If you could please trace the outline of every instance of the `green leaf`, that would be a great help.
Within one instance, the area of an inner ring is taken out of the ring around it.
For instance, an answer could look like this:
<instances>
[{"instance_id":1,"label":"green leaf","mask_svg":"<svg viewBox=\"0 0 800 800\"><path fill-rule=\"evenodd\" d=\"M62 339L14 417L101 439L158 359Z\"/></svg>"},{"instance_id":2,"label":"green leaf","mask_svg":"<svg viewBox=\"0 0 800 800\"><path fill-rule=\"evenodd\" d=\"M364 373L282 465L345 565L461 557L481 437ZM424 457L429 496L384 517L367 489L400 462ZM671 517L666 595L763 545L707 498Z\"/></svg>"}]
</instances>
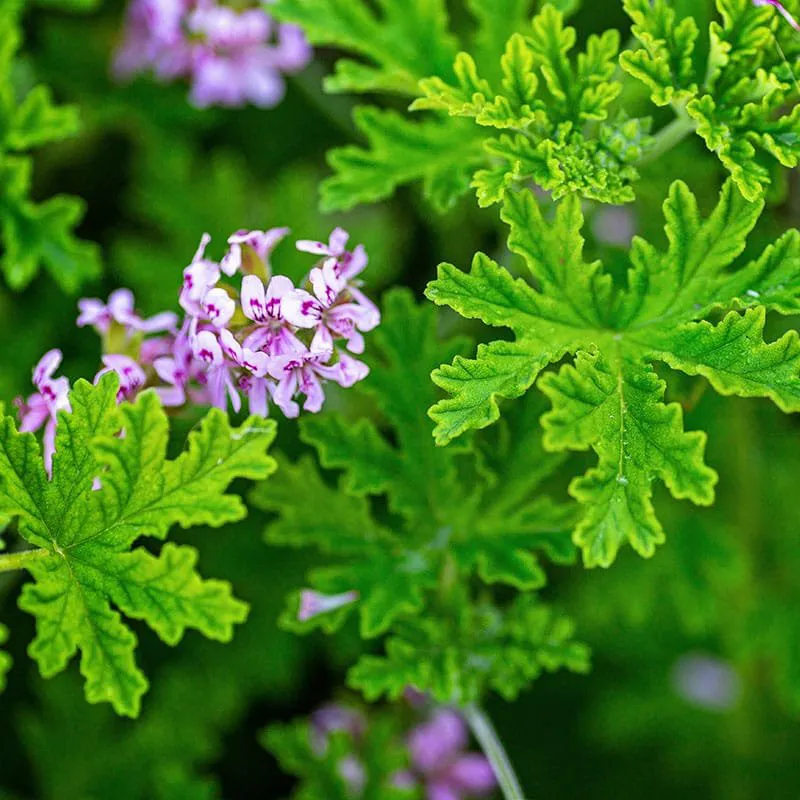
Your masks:
<instances>
[{"instance_id":1,"label":"green leaf","mask_svg":"<svg viewBox=\"0 0 800 800\"><path fill-rule=\"evenodd\" d=\"M541 419L545 430L545 445L554 450L594 448L598 455L598 466L573 482L571 492L588 510L575 531L575 542L583 548L586 566L606 566L612 562L625 536L639 555L649 557L665 537L652 507L650 486L654 477L663 480L675 497L688 499L705 506L712 502L716 473L703 463L706 436L701 432L684 433L681 409L677 404L663 405L665 385L650 368L622 357L615 363L608 363L595 353L580 351L575 366L566 365L558 372L544 375L539 386L551 399L554 408Z\"/></svg>"},{"instance_id":2,"label":"green leaf","mask_svg":"<svg viewBox=\"0 0 800 800\"><path fill-rule=\"evenodd\" d=\"M337 486L323 479L309 458L281 466L277 476L253 492L253 503L278 515L267 529L267 540L275 544L315 547L325 555L324 565L308 573L312 590L334 597L355 591L357 599L306 619L297 619L302 596L294 594L282 619L284 627L301 633L319 627L328 632L339 629L352 614L358 614L362 637L373 637L402 629L418 618L449 619L456 613L457 602L441 607L441 593L476 576L486 584L502 584L526 591L542 586L546 578L538 558L541 551L562 564L575 558L569 533L576 520L574 505L556 504L545 497L531 497L531 492L559 465L561 458L542 451L538 423L541 407L522 403L521 410L475 450L436 447L431 435L431 424L422 411L438 394L428 377L433 366L464 351L469 343L462 339L439 340L435 308L416 304L407 290L394 290L386 295L383 320L367 358L371 372L361 387L375 401L381 425L363 417L355 423L335 414L321 414L301 421L301 438L316 449L322 467L341 472ZM486 686L487 676L469 663L460 668L476 686Z\"/></svg>"},{"instance_id":3,"label":"green leaf","mask_svg":"<svg viewBox=\"0 0 800 800\"><path fill-rule=\"evenodd\" d=\"M205 562L214 565L215 574L224 575L252 605L246 625L238 626L234 639L223 647L201 636L188 636L180 648L158 656L150 694L134 727L127 719L117 717L108 705L88 706L83 699L78 671L71 669L52 680L35 682L31 706L22 711L17 732L31 767L32 795L41 800L58 800L65 797L100 798L117 797L123 800L189 799L221 796L221 790L214 791L213 768L226 749L227 741L257 703L282 701L296 686L308 653L301 639L277 628L275 617L286 593L301 577L308 561L286 551L279 560L263 545L257 532L263 523L254 515L221 531L213 529L193 531Z\"/></svg>"},{"instance_id":4,"label":"green leaf","mask_svg":"<svg viewBox=\"0 0 800 800\"><path fill-rule=\"evenodd\" d=\"M6 675L12 665L12 659L4 650L0 649L0 693L2 693L6 686ZM0 645L5 644L8 638L8 631L6 627L0 624Z\"/></svg>"},{"instance_id":5,"label":"green leaf","mask_svg":"<svg viewBox=\"0 0 800 800\"><path fill-rule=\"evenodd\" d=\"M359 796L365 800L416 800L420 797L419 788L401 788L395 785L395 775L408 769L409 754L407 745L393 713L371 713L368 718L355 709L343 709L344 713L353 713L357 725L365 727L365 735L356 735L346 730L336 730L322 734L315 729L313 720L301 720L286 724L271 725L259 737L262 745L275 755L284 771L299 778L300 782L292 797L296 800L351 800L353 793L352 779L348 781L347 765L359 765L364 784L359 786ZM320 734L324 737L324 744L320 747Z\"/></svg>"},{"instance_id":6,"label":"green leaf","mask_svg":"<svg viewBox=\"0 0 800 800\"><path fill-rule=\"evenodd\" d=\"M0 25L0 158L0 267L12 289L25 289L43 265L66 292L75 293L82 284L100 273L99 247L76 238L74 231L84 215L84 202L78 198L57 196L39 204L30 199L33 158L25 151L75 135L79 129L77 110L73 107L53 105L50 89L38 84L25 94L18 92L15 76L15 59L20 42L18 35L22 5L10 0L3 0L0 11L4 18Z\"/></svg>"},{"instance_id":7,"label":"green leaf","mask_svg":"<svg viewBox=\"0 0 800 800\"><path fill-rule=\"evenodd\" d=\"M798 232L789 232L753 262L737 264L763 203L746 201L729 180L714 211L704 220L686 185L675 182L664 205L668 247L663 251L639 237L632 244L626 285L615 283L600 263L584 261L580 202L572 196L560 204L551 223L545 220L532 194L507 195L502 217L510 226L509 249L525 258L532 283L518 279L480 253L467 274L445 263L427 290L428 298L488 325L510 329L514 337L479 345L476 361L458 358L434 372L434 381L451 395L432 406L436 441L443 445L467 430L492 424L501 414L499 399L523 396L547 365L575 353L575 363L542 377L539 384L554 406L543 418L546 448L557 451L594 449L599 464L572 483L570 491L586 509L573 534L587 565L609 566L623 541L647 557L665 537L652 505L652 481L661 479L675 497L706 505L712 502L716 473L703 463L705 434L684 432L680 407L663 402L665 385L649 364L658 360L689 375L702 375L722 394L769 398L785 411L800 410L800 344L794 331L769 344L763 339L766 308L793 314L798 299L800 268ZM746 307L744 315L733 311L716 325L703 318L720 310Z\"/></svg>"},{"instance_id":8,"label":"green leaf","mask_svg":"<svg viewBox=\"0 0 800 800\"><path fill-rule=\"evenodd\" d=\"M569 55L577 39L574 29L563 26L563 16L549 3L533 20L527 36L513 31L506 44L499 69L481 74L472 55L460 52L454 64L455 84L437 75L420 81L421 96L410 108L446 112L452 116L472 118L479 126L517 133L484 134L483 147L490 166L475 172L473 183L482 207L502 200L508 188L521 187L532 180L558 198L573 192L604 202L628 202L634 198L630 183L639 177L634 165L649 143L647 120L628 120L620 114L608 122L609 108L620 92L621 85L614 77L619 38L615 30L588 39L586 50L573 61ZM604 123L589 136L587 123Z\"/></svg>"},{"instance_id":9,"label":"green leaf","mask_svg":"<svg viewBox=\"0 0 800 800\"><path fill-rule=\"evenodd\" d=\"M742 314L730 311L717 326L705 321L683 325L665 338L664 350L653 351L652 356L689 375L703 375L719 394L746 397L763 397L771 399L784 412L800 411L800 386L797 381L800 370L800 338L795 330L788 331L778 340L768 344L764 342L765 308L758 305Z\"/></svg>"},{"instance_id":10,"label":"green leaf","mask_svg":"<svg viewBox=\"0 0 800 800\"><path fill-rule=\"evenodd\" d=\"M470 126L458 121L432 119L419 122L408 120L396 112L372 107L359 107L354 114L355 124L368 141L368 148L352 145L332 150L327 158L336 173L322 183L322 206L324 211L347 210L360 203L370 203L389 198L399 186L415 181L422 181L424 194L438 211L447 211L468 190L472 171L481 160L481 143Z\"/></svg>"},{"instance_id":11,"label":"green leaf","mask_svg":"<svg viewBox=\"0 0 800 800\"><path fill-rule=\"evenodd\" d=\"M100 274L99 248L95 244L80 240L74 236L73 230L82 218L85 210L85 203L81 198L58 195L37 205L29 200L31 159L5 156L0 155L0 231L2 235L3 251L0 264L12 289L24 289L36 275L42 264L65 291L73 293L87 280Z\"/></svg>"},{"instance_id":12,"label":"green leaf","mask_svg":"<svg viewBox=\"0 0 800 800\"><path fill-rule=\"evenodd\" d=\"M573 624L541 603L532 595L520 596L503 614L491 605L462 603L459 611L449 625L436 618L418 617L406 623L399 633L388 640L385 656L364 656L350 673L348 682L372 701L384 696L394 700L400 698L409 686L428 693L439 703L462 705L480 700L487 685L509 701L544 671L554 671L564 667L576 672L586 672L588 668L588 651L585 645L573 641Z\"/></svg>"},{"instance_id":13,"label":"green leaf","mask_svg":"<svg viewBox=\"0 0 800 800\"><path fill-rule=\"evenodd\" d=\"M34 436L17 432L11 419L4 417L0 429L0 511L18 518L20 536L36 548L23 564L35 580L23 586L19 606L36 617L37 635L29 650L46 678L61 671L79 650L88 702L110 702L118 713L136 717L148 683L133 659L137 639L111 604L128 617L144 620L165 642L175 645L190 627L219 642L230 640L234 624L244 621L248 607L232 597L228 583L202 580L195 571L197 554L192 548L167 544L157 556L133 545L141 535L164 539L173 524L219 526L243 518L246 509L240 499L224 492L235 477L262 479L271 473L275 464L264 452L274 435L274 423L252 418L233 430L222 412L211 411L176 460L167 460L168 421L155 394L145 391L134 405L116 406L117 380L111 375L94 387L79 380L70 396L72 412L60 414L51 482L47 480ZM96 492L91 485L97 477L103 486Z\"/></svg>"},{"instance_id":14,"label":"green leaf","mask_svg":"<svg viewBox=\"0 0 800 800\"><path fill-rule=\"evenodd\" d=\"M443 0L381 0L376 5L363 0L279 0L270 7L270 13L283 21L299 25L313 44L339 47L353 52L366 60L366 65L349 61L339 62L335 76L326 82L326 90L341 92L364 91L386 91L412 95L416 93L417 80L427 75L440 74L448 75L455 52L455 40L449 32L446 5Z\"/></svg>"},{"instance_id":15,"label":"green leaf","mask_svg":"<svg viewBox=\"0 0 800 800\"><path fill-rule=\"evenodd\" d=\"M633 21L632 32L642 45L642 49L625 51L620 58L620 63L624 69L647 85L650 90L653 102L661 106L676 102L685 101L697 92L697 86L693 60L695 44L699 33L695 20L689 16L679 20L675 11L666 0L623 0L624 9Z\"/></svg>"},{"instance_id":16,"label":"green leaf","mask_svg":"<svg viewBox=\"0 0 800 800\"><path fill-rule=\"evenodd\" d=\"M790 170L800 162L800 108L797 104L800 91L791 64L800 50L795 36L787 39L787 50L782 47L773 28L775 8L757 6L749 0L717 0L716 6L723 22L713 21L709 25L710 51L704 71L696 62L694 50L699 31L692 16L679 20L676 11L664 0L625 0L625 9L634 21L632 30L643 48L624 52L620 60L622 67L649 87L652 101L658 105L672 104L688 117L688 122L729 172L743 196L750 201L759 200L771 182L770 169L772 159Z\"/></svg>"}]
</instances>

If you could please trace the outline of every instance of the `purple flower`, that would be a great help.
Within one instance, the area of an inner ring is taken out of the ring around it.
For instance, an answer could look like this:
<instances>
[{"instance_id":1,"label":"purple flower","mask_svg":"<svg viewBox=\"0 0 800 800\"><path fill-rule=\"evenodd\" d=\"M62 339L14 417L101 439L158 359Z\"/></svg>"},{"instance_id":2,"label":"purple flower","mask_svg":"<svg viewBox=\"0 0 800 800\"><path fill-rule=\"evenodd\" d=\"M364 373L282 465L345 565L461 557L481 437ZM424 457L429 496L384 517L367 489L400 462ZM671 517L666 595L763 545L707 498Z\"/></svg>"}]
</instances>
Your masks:
<instances>
[{"instance_id":1,"label":"purple flower","mask_svg":"<svg viewBox=\"0 0 800 800\"><path fill-rule=\"evenodd\" d=\"M367 724L363 715L357 710L336 704L330 704L320 708L311 715L311 748L320 757L327 751L330 733L341 731L346 733L356 742L362 739L366 732ZM337 771L355 796L361 796L366 783L366 771L364 765L356 756L351 754L344 757L337 765Z\"/></svg>"},{"instance_id":2,"label":"purple flower","mask_svg":"<svg viewBox=\"0 0 800 800\"><path fill-rule=\"evenodd\" d=\"M220 270L217 264L205 258L205 250L211 238L209 234L204 233L199 246L190 265L183 271L183 284L179 299L180 304L186 313L193 317L200 317L205 315L204 302L208 293L215 287L220 278Z\"/></svg>"},{"instance_id":3,"label":"purple flower","mask_svg":"<svg viewBox=\"0 0 800 800\"><path fill-rule=\"evenodd\" d=\"M220 263L221 270L231 277L244 267L244 255L243 248L248 246L262 263L266 271L269 271L269 256L278 243L290 233L290 229L285 227L261 231L254 231L240 230L230 236L227 241L230 247Z\"/></svg>"},{"instance_id":4,"label":"purple flower","mask_svg":"<svg viewBox=\"0 0 800 800\"><path fill-rule=\"evenodd\" d=\"M284 306L287 296L295 290L292 282L284 276L273 276L266 288L260 279L254 275L247 275L242 279L241 296L242 313L256 325L245 340L245 346L255 350L263 350L270 355L280 355L305 350L303 343L292 332L284 314Z\"/></svg>"},{"instance_id":5,"label":"purple flower","mask_svg":"<svg viewBox=\"0 0 800 800\"><path fill-rule=\"evenodd\" d=\"M307 589L301 592L297 620L303 622L307 621L321 614L325 614L346 606L358 600L360 594L354 590L334 595L328 595Z\"/></svg>"},{"instance_id":6,"label":"purple flower","mask_svg":"<svg viewBox=\"0 0 800 800\"><path fill-rule=\"evenodd\" d=\"M148 319L141 318L134 310L134 294L128 289L120 289L111 293L106 304L96 298L82 298L78 303L80 314L77 321L78 327L91 326L102 335L107 334L113 322L121 325L130 334L136 331L144 333L154 333L174 330L177 324L177 316L171 312L162 312Z\"/></svg>"},{"instance_id":7,"label":"purple flower","mask_svg":"<svg viewBox=\"0 0 800 800\"><path fill-rule=\"evenodd\" d=\"M424 781L428 800L461 800L468 797L486 797L496 788L496 779L488 760L481 754L464 752L468 742L467 726L458 714L448 709L441 709L436 711L430 720L418 726L409 736L408 744L413 770Z\"/></svg>"},{"instance_id":8,"label":"purple flower","mask_svg":"<svg viewBox=\"0 0 800 800\"><path fill-rule=\"evenodd\" d=\"M309 240L300 240L295 244L298 250L329 258L335 259L335 271L338 277L344 281L350 297L364 309L368 310L371 315L372 322L367 322L367 327L362 327L361 331L367 331L377 326L380 321L380 313L376 305L366 297L360 289L362 282L356 278L366 267L368 263L368 257L364 246L360 244L351 252L345 249L350 235L341 228L336 227L331 233L327 245L321 242Z\"/></svg>"},{"instance_id":9,"label":"purple flower","mask_svg":"<svg viewBox=\"0 0 800 800\"><path fill-rule=\"evenodd\" d=\"M320 754L324 753L327 743L328 735L333 732L342 731L347 733L355 740L361 739L366 732L367 722L363 714L358 710L338 704L332 703L321 707L311 714L312 735L314 739L315 750Z\"/></svg>"},{"instance_id":10,"label":"purple flower","mask_svg":"<svg viewBox=\"0 0 800 800\"><path fill-rule=\"evenodd\" d=\"M266 377L270 358L263 352L256 352L247 347L241 346L229 330L222 330L219 336L219 341L224 355L232 362L243 370L237 380L237 386L248 398L250 413L265 417L268 417L268 399L272 394L273 386Z\"/></svg>"},{"instance_id":11,"label":"purple flower","mask_svg":"<svg viewBox=\"0 0 800 800\"><path fill-rule=\"evenodd\" d=\"M236 384L232 377L230 364L226 361L221 345L213 332L205 330L198 333L192 341L192 351L195 359L203 365L203 372L199 374L198 378L207 388L210 402L213 406L226 410L229 400L234 411L238 412L241 408L241 398L238 393Z\"/></svg>"},{"instance_id":12,"label":"purple flower","mask_svg":"<svg viewBox=\"0 0 800 800\"><path fill-rule=\"evenodd\" d=\"M208 291L203 298L201 305L203 314L214 327L219 328L223 328L229 323L235 312L236 308L236 303L224 289L220 288L213 288Z\"/></svg>"},{"instance_id":13,"label":"purple flower","mask_svg":"<svg viewBox=\"0 0 800 800\"><path fill-rule=\"evenodd\" d=\"M337 273L346 281L350 281L363 271L368 264L368 260L365 248L360 243L351 253L345 249L350 236L344 229L337 227L331 233L327 244L311 240L298 240L295 247L300 251L335 259Z\"/></svg>"},{"instance_id":14,"label":"purple flower","mask_svg":"<svg viewBox=\"0 0 800 800\"><path fill-rule=\"evenodd\" d=\"M19 398L15 401L20 417L20 432L35 432L44 426L43 447L44 463L48 476L52 476L52 461L55 450L57 415L59 411L70 411L69 396L70 387L67 377L52 378L53 374L58 368L62 360L62 352L57 349L51 349L40 359L33 371L33 383L37 391L26 399Z\"/></svg>"},{"instance_id":15,"label":"purple flower","mask_svg":"<svg viewBox=\"0 0 800 800\"><path fill-rule=\"evenodd\" d=\"M110 354L102 357L103 368L95 376L94 383L97 384L101 377L106 374L112 372L116 373L119 378L119 387L117 393L117 402L129 401L133 399L143 387L146 381L146 376L140 365L128 356L116 354Z\"/></svg>"},{"instance_id":16,"label":"purple flower","mask_svg":"<svg viewBox=\"0 0 800 800\"><path fill-rule=\"evenodd\" d=\"M675 692L689 704L716 712L725 712L735 707L741 692L741 685L739 677L730 665L719 659L705 654L694 653L685 655L678 659L672 670L672 682Z\"/></svg>"},{"instance_id":17,"label":"purple flower","mask_svg":"<svg viewBox=\"0 0 800 800\"><path fill-rule=\"evenodd\" d=\"M190 61L190 51L181 25L187 9L187 0L132 0L128 8L126 22L126 36L114 59L113 72L118 79L128 79L142 70L153 67L158 75L165 78L178 76L186 69ZM166 57L171 50L172 58Z\"/></svg>"},{"instance_id":18,"label":"purple flower","mask_svg":"<svg viewBox=\"0 0 800 800\"><path fill-rule=\"evenodd\" d=\"M315 334L310 348L316 352L332 352L334 338L345 338L347 348L356 354L364 351L364 339L360 332L372 330L379 321L372 309L347 300L343 296L348 284L337 270L335 258L328 258L321 267L312 269L309 278L314 294L298 288L284 298L283 311L287 321L300 328L315 328Z\"/></svg>"},{"instance_id":19,"label":"purple flower","mask_svg":"<svg viewBox=\"0 0 800 800\"><path fill-rule=\"evenodd\" d=\"M315 294L297 290L289 279L277 274L265 284L260 276L270 275L269 258L276 244L290 231L286 227L261 231L240 230L230 236L223 264L206 257L210 236L204 233L190 264L184 269L179 301L185 315L179 329L176 315L167 311L145 320L136 312L133 294L124 288L111 293L107 302L92 298L81 299L78 326L91 326L104 337L103 365L94 380L111 371L119 375L118 401L130 400L152 380L163 405L176 408L190 402L240 410L244 396L252 414L267 417L271 400L290 418L299 415L298 395L304 395L303 407L312 413L321 410L325 397L323 385L328 380L348 388L368 375L368 366L334 345L342 339L353 352L363 351L362 332L376 325L380 315L353 297L353 283L348 283L342 266L352 255L344 250L348 235L338 228L325 248L340 255L311 270L310 285ZM45 455L49 465L53 452L57 409L68 408L66 378L51 379L60 359L60 352L51 350L38 366L33 380L39 390L26 401L18 401L26 431L45 426ZM214 18L236 22L227 34L220 27L214 35L243 36L240 17L221 14ZM240 293L221 281L223 273L230 275L243 273ZM128 333L124 343L117 334L117 327ZM356 265L357 272L366 264L366 254ZM253 37L257 32L257 19L251 18Z\"/></svg>"},{"instance_id":20,"label":"purple flower","mask_svg":"<svg viewBox=\"0 0 800 800\"><path fill-rule=\"evenodd\" d=\"M159 378L165 382L168 386L155 388L164 406L171 407L182 406L186 401L186 392L187 384L193 376L193 362L194 356L191 341L185 325L172 344L171 354L156 358L153 362L153 366Z\"/></svg>"},{"instance_id":21,"label":"purple flower","mask_svg":"<svg viewBox=\"0 0 800 800\"><path fill-rule=\"evenodd\" d=\"M321 379L333 380L343 386L345 381L344 370L340 364L328 365L324 363L330 357L330 353L316 353L310 350L275 356L270 361L269 374L279 382L273 393L274 401L288 418L296 418L299 414L299 406L293 399L297 393L305 395L304 410L315 413L321 410L325 397Z\"/></svg>"},{"instance_id":22,"label":"purple flower","mask_svg":"<svg viewBox=\"0 0 800 800\"><path fill-rule=\"evenodd\" d=\"M294 26L276 25L265 10L257 7L239 10L208 0L132 0L127 18L127 32L115 60L114 71L118 78L125 79L149 68L161 79L187 78L191 82L190 101L199 108L215 105L234 107L251 103L260 107L271 107L279 103L285 92L284 74L299 71L310 61L311 50L301 31Z\"/></svg>"}]
</instances>

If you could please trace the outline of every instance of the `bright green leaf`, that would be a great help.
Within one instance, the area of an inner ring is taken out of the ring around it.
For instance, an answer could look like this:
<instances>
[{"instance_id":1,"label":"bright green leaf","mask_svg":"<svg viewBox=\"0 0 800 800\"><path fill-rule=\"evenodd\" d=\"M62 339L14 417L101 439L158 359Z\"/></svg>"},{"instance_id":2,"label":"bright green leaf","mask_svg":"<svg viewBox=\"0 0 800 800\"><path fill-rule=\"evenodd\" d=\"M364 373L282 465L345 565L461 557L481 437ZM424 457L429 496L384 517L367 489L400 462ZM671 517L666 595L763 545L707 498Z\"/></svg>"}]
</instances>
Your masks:
<instances>
[{"instance_id":1,"label":"bright green leaf","mask_svg":"<svg viewBox=\"0 0 800 800\"><path fill-rule=\"evenodd\" d=\"M703 220L693 196L682 182L674 183L664 206L668 247L664 251L637 237L631 247L627 286L616 285L600 263L583 260L582 215L577 197L559 203L554 220L548 223L530 192L507 196L502 218L512 227L508 247L525 258L533 283L518 279L480 253L467 274L446 263L426 292L433 301L494 326L510 329L514 338L480 345L476 360L457 359L434 372L434 381L451 395L431 407L437 443L444 444L469 429L487 426L500 417L499 398L517 398L528 390L546 366L573 352L577 360L539 381L554 407L543 419L546 447L557 451L594 449L599 465L572 483L571 492L586 509L573 534L587 565L609 566L624 541L647 557L665 537L652 505L652 480L662 480L674 496L705 505L712 502L716 473L703 463L704 433L685 433L680 406L663 404L664 386L649 364L658 360L689 375L702 375L722 394L770 398L785 411L800 410L800 343L794 331L769 344L764 339L765 307L793 314L800 289L800 238L790 231L753 262L737 263L763 204L745 200L729 180L713 212ZM716 326L703 318L719 310L747 307L745 314L732 312Z\"/></svg>"},{"instance_id":2,"label":"bright green leaf","mask_svg":"<svg viewBox=\"0 0 800 800\"><path fill-rule=\"evenodd\" d=\"M202 580L195 571L197 555L192 548L167 544L158 555L132 545L143 535L164 539L173 524L218 526L243 518L246 509L239 498L224 492L234 477L263 478L271 473L275 464L264 452L274 435L274 423L251 417L240 429L231 428L224 413L211 411L177 460L167 461L168 421L155 394L144 392L134 405L116 406L116 378L108 376L96 388L80 380L70 395L72 412L60 414L51 482L47 480L34 436L17 433L10 417L4 417L0 431L0 511L18 518L20 536L39 549L31 551L23 564L35 580L23 587L19 606L36 617L37 635L29 650L46 678L61 671L79 650L89 702L109 701L118 713L136 717L147 682L134 660L136 638L112 604L129 617L143 620L167 642L175 645L190 627L219 642L230 640L234 624L244 621L248 607L232 597L228 583ZM94 479L100 480L101 488L93 490Z\"/></svg>"}]
</instances>

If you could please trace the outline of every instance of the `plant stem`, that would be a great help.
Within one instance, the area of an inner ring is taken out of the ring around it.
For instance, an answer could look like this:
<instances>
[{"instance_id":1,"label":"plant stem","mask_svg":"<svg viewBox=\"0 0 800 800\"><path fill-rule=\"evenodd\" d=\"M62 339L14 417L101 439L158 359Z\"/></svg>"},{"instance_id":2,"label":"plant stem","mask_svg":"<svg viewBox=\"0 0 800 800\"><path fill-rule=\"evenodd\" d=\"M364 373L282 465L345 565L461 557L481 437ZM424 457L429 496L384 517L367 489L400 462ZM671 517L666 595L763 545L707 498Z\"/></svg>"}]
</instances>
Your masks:
<instances>
[{"instance_id":1,"label":"plant stem","mask_svg":"<svg viewBox=\"0 0 800 800\"><path fill-rule=\"evenodd\" d=\"M0 573L16 570L25 569L28 563L44 558L50 555L48 550L41 548L5 554L0 554Z\"/></svg>"},{"instance_id":2,"label":"plant stem","mask_svg":"<svg viewBox=\"0 0 800 800\"><path fill-rule=\"evenodd\" d=\"M652 162L674 147L687 136L695 130L695 122L684 113L679 113L677 117L670 123L662 128L654 137L654 143L635 164L639 166Z\"/></svg>"},{"instance_id":3,"label":"plant stem","mask_svg":"<svg viewBox=\"0 0 800 800\"><path fill-rule=\"evenodd\" d=\"M474 704L469 704L463 711L465 717L474 736L481 746L493 769L505 800L524 800L522 789L506 752L489 717L481 708Z\"/></svg>"}]
</instances>

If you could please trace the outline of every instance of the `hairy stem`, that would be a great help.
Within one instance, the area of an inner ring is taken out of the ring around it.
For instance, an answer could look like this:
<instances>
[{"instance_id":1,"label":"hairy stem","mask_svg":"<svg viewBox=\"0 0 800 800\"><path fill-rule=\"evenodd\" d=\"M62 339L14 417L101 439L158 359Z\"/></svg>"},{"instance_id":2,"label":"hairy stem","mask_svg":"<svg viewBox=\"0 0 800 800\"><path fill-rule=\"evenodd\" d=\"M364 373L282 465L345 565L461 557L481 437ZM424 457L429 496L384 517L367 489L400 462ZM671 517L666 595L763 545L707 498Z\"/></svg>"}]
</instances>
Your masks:
<instances>
[{"instance_id":1,"label":"hairy stem","mask_svg":"<svg viewBox=\"0 0 800 800\"><path fill-rule=\"evenodd\" d=\"M525 800L519 780L516 775L505 750L491 721L485 712L475 704L471 704L462 710L474 736L481 746L492 767L505 800Z\"/></svg>"},{"instance_id":2,"label":"hairy stem","mask_svg":"<svg viewBox=\"0 0 800 800\"><path fill-rule=\"evenodd\" d=\"M695 122L683 113L679 113L675 119L655 134L653 143L636 163L640 166L655 160L674 147L695 130Z\"/></svg>"},{"instance_id":3,"label":"hairy stem","mask_svg":"<svg viewBox=\"0 0 800 800\"><path fill-rule=\"evenodd\" d=\"M48 550L41 548L5 554L0 554L0 573L17 570L25 569L30 562L42 559L50 555Z\"/></svg>"}]
</instances>

